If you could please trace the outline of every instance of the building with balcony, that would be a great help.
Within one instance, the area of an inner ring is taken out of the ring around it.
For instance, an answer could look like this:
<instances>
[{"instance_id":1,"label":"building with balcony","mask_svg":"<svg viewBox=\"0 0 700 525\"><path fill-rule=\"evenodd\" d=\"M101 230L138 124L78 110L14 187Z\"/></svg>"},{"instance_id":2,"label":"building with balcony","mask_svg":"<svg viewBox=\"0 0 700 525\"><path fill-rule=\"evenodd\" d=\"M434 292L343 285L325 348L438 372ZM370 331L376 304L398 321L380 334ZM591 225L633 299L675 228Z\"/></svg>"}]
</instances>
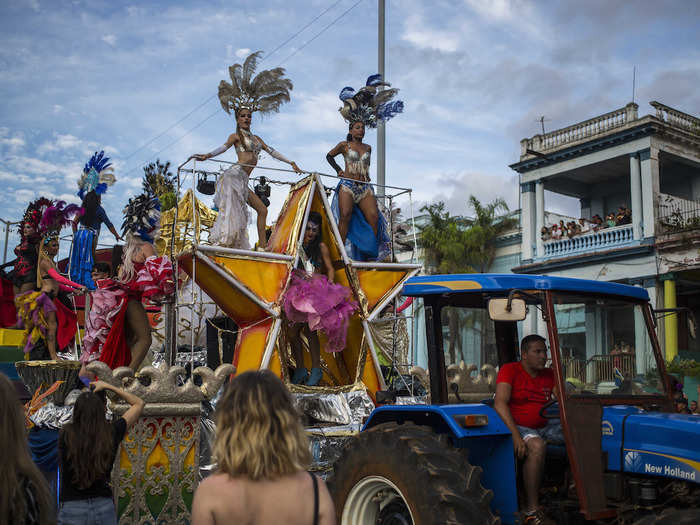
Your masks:
<instances>
[{"instance_id":1,"label":"building with balcony","mask_svg":"<svg viewBox=\"0 0 700 525\"><path fill-rule=\"evenodd\" d=\"M516 272L557 275L626 283L646 288L657 310L684 309L659 313L659 336L669 360L679 354L700 361L700 340L696 339L693 319L700 319L700 119L657 102L651 102L652 113L639 117L637 104L632 103L603 115L557 130L521 140L521 159L510 167L520 174L522 226L520 264L512 269ZM631 216L624 223L569 237L544 240L540 233L547 224L545 191L576 198L579 203L579 216L588 219L598 214L602 219L622 206L631 210ZM595 324L605 321L588 319L585 312L572 312L572 338L578 330L595 330ZM636 360L649 358L648 349L635 348ZM609 346L616 345L621 341L608 341ZM628 345L634 345L634 341L622 341Z\"/></svg>"}]
</instances>

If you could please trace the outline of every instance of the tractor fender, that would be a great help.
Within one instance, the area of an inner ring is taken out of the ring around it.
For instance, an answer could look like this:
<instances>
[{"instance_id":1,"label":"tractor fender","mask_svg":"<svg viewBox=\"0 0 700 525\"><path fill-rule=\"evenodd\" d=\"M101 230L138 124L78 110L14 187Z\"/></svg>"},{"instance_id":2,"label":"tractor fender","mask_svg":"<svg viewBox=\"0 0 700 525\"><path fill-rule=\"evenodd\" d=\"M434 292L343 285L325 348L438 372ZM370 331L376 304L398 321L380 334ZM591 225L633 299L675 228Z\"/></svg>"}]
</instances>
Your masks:
<instances>
[{"instance_id":1,"label":"tractor fender","mask_svg":"<svg viewBox=\"0 0 700 525\"><path fill-rule=\"evenodd\" d=\"M492 508L497 509L504 524L514 523L518 507L517 502L515 467L515 459L511 432L494 409L484 404L441 405L387 405L376 408L365 423L363 431L385 423L396 423L397 432L405 422L408 428L412 427L411 423L429 428L437 434L446 434L454 447L463 450L471 464L482 468L481 481L484 487L493 491L494 495ZM487 415L488 421L484 426L464 427L458 423L459 416L472 415Z\"/></svg>"},{"instance_id":2,"label":"tractor fender","mask_svg":"<svg viewBox=\"0 0 700 525\"><path fill-rule=\"evenodd\" d=\"M408 422L433 428L435 432L449 434L456 446L460 446L460 441L471 438L494 436L504 436L511 437L511 432L494 409L482 403L473 404L445 405L387 405L376 408L370 415L363 428L365 430L379 424L391 422L400 424ZM464 427L459 423L460 417L468 415L485 415L488 419L487 425L482 426Z\"/></svg>"}]
</instances>

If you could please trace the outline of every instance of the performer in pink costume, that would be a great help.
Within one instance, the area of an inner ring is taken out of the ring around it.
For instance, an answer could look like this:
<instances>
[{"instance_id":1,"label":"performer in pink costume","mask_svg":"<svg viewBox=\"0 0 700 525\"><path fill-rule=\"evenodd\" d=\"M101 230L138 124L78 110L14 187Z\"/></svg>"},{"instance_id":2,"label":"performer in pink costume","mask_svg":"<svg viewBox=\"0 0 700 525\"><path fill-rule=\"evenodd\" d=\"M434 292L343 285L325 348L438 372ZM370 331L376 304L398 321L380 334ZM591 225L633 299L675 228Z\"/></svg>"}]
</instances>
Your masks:
<instances>
[{"instance_id":1,"label":"performer in pink costume","mask_svg":"<svg viewBox=\"0 0 700 525\"><path fill-rule=\"evenodd\" d=\"M129 202L125 209L125 219L122 229L127 240L118 279L105 278L96 280L96 290L91 294L92 306L86 320L86 329L83 345L81 377L91 377L85 366L92 361L101 360L113 369L122 366L128 366L136 371L142 362L151 343L151 330L142 301L145 297L156 302L173 293L174 287L172 264L167 256L158 256L153 245L154 235L159 228L160 210L158 199L144 193ZM127 339L127 326L130 337Z\"/></svg>"},{"instance_id":2,"label":"performer in pink costume","mask_svg":"<svg viewBox=\"0 0 700 525\"><path fill-rule=\"evenodd\" d=\"M300 268L296 269L292 275L290 285L283 299L283 309L290 324L287 333L296 365L292 380L296 384L304 383L312 387L318 384L322 376L320 365L320 344L316 331L321 330L327 337L326 352L339 352L344 349L349 318L357 307L356 303L351 299L350 292L346 287L333 282L334 272L328 248L321 240L322 217L318 212L310 212L300 252ZM303 365L303 351L299 335L303 331L308 342L312 365L311 374Z\"/></svg>"}]
</instances>

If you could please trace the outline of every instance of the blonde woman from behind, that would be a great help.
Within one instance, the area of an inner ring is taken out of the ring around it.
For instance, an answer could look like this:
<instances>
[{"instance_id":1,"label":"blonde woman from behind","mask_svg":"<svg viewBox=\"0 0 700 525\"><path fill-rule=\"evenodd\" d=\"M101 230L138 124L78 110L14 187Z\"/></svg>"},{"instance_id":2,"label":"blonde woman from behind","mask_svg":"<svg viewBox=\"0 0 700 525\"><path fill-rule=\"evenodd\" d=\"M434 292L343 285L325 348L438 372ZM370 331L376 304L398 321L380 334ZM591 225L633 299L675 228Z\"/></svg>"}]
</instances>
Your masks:
<instances>
[{"instance_id":1,"label":"blonde woman from behind","mask_svg":"<svg viewBox=\"0 0 700 525\"><path fill-rule=\"evenodd\" d=\"M306 471L310 462L309 444L289 392L281 381L269 370L245 372L232 380L217 407L214 454L218 462L218 470L200 484L195 494L192 511L192 525L205 525L240 523L260 525L276 525L282 523L289 525L334 525L335 515L332 500L324 482Z\"/></svg>"}]
</instances>

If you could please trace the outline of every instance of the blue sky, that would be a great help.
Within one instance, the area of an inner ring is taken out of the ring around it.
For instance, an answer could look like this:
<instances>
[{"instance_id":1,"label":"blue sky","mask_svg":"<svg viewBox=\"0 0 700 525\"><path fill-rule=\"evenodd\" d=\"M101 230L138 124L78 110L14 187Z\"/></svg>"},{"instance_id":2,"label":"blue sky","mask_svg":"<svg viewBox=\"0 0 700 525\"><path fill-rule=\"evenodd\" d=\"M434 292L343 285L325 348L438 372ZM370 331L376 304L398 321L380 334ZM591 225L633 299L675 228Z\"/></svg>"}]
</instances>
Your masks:
<instances>
[{"instance_id":1,"label":"blue sky","mask_svg":"<svg viewBox=\"0 0 700 525\"><path fill-rule=\"evenodd\" d=\"M309 44L310 40L358 0L146 2L16 0L0 6L0 182L3 189L1 218L18 221L28 201L41 195L75 201L76 184L82 166L94 150L105 149L113 159L118 182L103 198L113 223L121 224L121 209L128 198L139 191L143 166L158 157L176 166L193 153L207 152L222 144L235 125L213 96L231 64L242 60L250 50L272 51L328 8L327 12L263 62L261 68L283 65L294 84L291 102L278 114L254 119L253 131L304 169L330 172L324 154L345 136L346 127L338 113L338 92L345 85L360 87L377 68L377 12L375 0L363 0ZM507 166L518 159L520 139L539 132L538 117L544 114L548 131L624 106L631 98L633 65L637 68L637 101L642 115L650 112L649 100L657 100L695 115L700 114L699 2L689 1L587 1L461 0L441 1L387 0L387 80L400 89L407 111L387 124L387 184L413 187L415 204L444 199L453 213L468 213L467 200L472 193L485 202L503 196L512 208L518 208L517 177ZM274 185L270 217L275 217L287 190ZM572 202L548 196L548 209L570 211ZM275 159L262 158L260 164L284 168ZM376 134L370 130L365 140L374 146ZM274 175L292 181L291 173ZM232 150L221 158L235 160ZM106 231L101 240L114 241Z\"/></svg>"}]
</instances>

